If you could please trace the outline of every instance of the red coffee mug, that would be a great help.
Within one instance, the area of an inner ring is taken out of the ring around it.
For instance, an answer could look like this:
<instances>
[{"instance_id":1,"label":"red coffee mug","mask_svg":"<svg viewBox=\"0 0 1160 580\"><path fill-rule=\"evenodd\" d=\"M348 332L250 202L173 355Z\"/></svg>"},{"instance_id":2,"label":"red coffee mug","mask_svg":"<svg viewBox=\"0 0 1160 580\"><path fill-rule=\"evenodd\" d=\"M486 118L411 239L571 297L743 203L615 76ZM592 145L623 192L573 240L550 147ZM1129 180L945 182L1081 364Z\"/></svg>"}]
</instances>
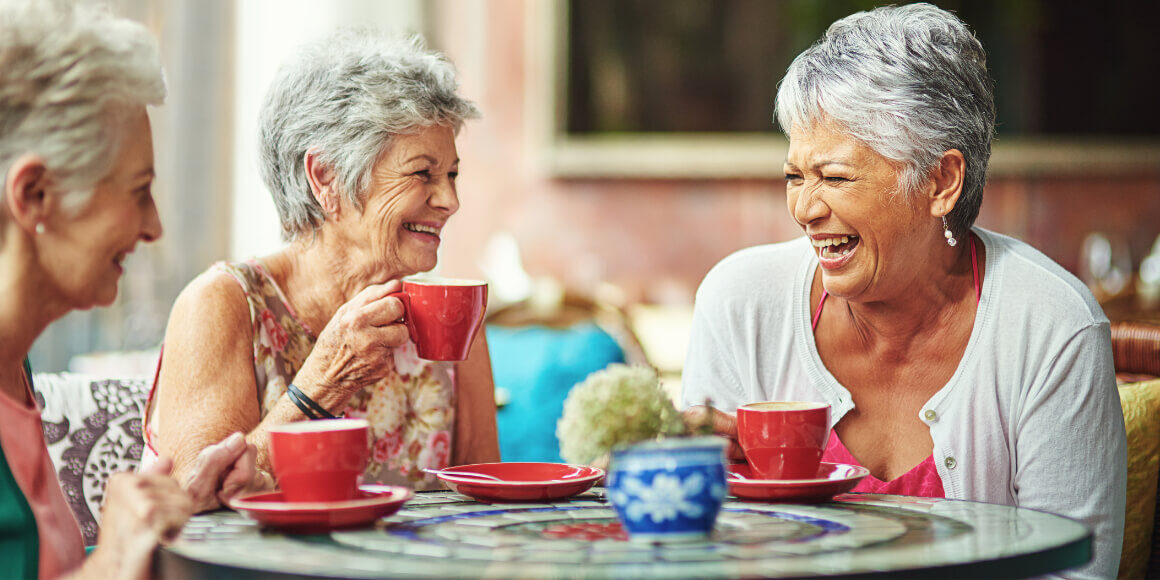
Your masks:
<instances>
[{"instance_id":1,"label":"red coffee mug","mask_svg":"<svg viewBox=\"0 0 1160 580\"><path fill-rule=\"evenodd\" d=\"M738 441L753 472L761 478L770 479L816 479L821 458L827 444L830 431L830 407L827 403L809 402L763 402L743 405L737 409Z\"/></svg>"},{"instance_id":2,"label":"red coffee mug","mask_svg":"<svg viewBox=\"0 0 1160 580\"><path fill-rule=\"evenodd\" d=\"M272 466L284 498L290 502L327 502L351 500L358 497L358 487L368 459L368 421L361 419L326 419L285 424L270 428L270 449Z\"/></svg>"},{"instance_id":3,"label":"red coffee mug","mask_svg":"<svg viewBox=\"0 0 1160 580\"><path fill-rule=\"evenodd\" d=\"M484 318L487 301L487 283L482 281L445 279L415 279L403 281L403 291L390 295L401 299L405 309L404 320L411 339L416 345L419 357L427 360L438 361L459 361L466 360L471 346Z\"/></svg>"}]
</instances>

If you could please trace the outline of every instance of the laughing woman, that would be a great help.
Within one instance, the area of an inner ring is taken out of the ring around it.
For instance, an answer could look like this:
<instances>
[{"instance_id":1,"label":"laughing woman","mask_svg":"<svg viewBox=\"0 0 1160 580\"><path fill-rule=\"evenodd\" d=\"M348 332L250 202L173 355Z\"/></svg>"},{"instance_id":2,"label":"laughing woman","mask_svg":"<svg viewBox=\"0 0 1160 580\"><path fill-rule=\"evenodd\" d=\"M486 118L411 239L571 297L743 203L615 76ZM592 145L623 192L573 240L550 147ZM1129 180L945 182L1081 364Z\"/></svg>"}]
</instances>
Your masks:
<instances>
[{"instance_id":1,"label":"laughing woman","mask_svg":"<svg viewBox=\"0 0 1160 580\"><path fill-rule=\"evenodd\" d=\"M400 290L399 278L435 268L443 229L458 209L456 134L466 120L479 115L473 104L459 96L452 64L414 40L390 39L365 31L342 31L307 46L283 66L270 89L261 114L261 168L289 243L274 254L246 261L216 264L185 289L173 307L146 431L151 449L172 455L180 476L206 445L240 429L258 449L258 468L269 473L268 428L320 414L367 418L371 426L370 459L363 480L421 488L437 484L425 470L456 464L499 461L494 396L488 350L481 332L464 363L436 363L420 360L401 322L402 304L388 293Z\"/></svg>"},{"instance_id":2,"label":"laughing woman","mask_svg":"<svg viewBox=\"0 0 1160 580\"><path fill-rule=\"evenodd\" d=\"M723 260L708 274L697 293L693 332L683 377L685 405L710 400L729 414L740 404L770 400L824 401L832 405L832 431L823 461L860 464L872 473L854 490L966 499L1047 510L1082 520L1096 531L1093 563L1068 573L1078 577L1114 578L1120 556L1125 502L1126 442L1112 363L1109 323L1088 290L1073 276L1026 243L973 226L981 205L995 117L992 90L981 45L958 17L925 3L858 13L834 23L822 38L794 60L779 88L775 115L790 139L785 168L788 210L806 234L799 240L743 250ZM734 416L719 411L715 419L721 433L736 435Z\"/></svg>"},{"instance_id":3,"label":"laughing woman","mask_svg":"<svg viewBox=\"0 0 1160 580\"><path fill-rule=\"evenodd\" d=\"M67 573L96 578L141 578L149 575L153 548L179 530L192 511L204 506L208 496L223 501L253 478L253 452L238 433L223 443L210 446L191 462L183 487L167 475L171 464L166 458L139 474L114 474L107 482L97 547L86 560L79 527L64 497L44 439L26 353L48 324L72 310L110 304L115 299L124 259L141 242L155 241L163 232L150 187L154 176L151 131L146 106L160 104L165 95L159 55L151 36L142 26L98 12L52 2L20 3L0 3L0 173L4 175L0 231L0 429L0 575L16 578L57 577Z\"/></svg>"}]
</instances>

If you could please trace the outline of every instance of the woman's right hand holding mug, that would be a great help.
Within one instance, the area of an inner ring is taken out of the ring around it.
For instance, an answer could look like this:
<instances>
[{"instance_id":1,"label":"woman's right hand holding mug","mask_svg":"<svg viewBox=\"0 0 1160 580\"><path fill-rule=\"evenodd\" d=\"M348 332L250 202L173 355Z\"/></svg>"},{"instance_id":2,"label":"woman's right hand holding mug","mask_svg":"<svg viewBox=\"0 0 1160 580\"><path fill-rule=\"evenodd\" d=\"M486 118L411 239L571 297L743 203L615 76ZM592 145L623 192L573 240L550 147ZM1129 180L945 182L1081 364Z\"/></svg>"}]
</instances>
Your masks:
<instances>
[{"instance_id":1,"label":"woman's right hand holding mug","mask_svg":"<svg viewBox=\"0 0 1160 580\"><path fill-rule=\"evenodd\" d=\"M685 409L682 413L682 417L689 430L693 432L702 432L707 430L713 434L729 439L729 445L726 451L726 457L731 462L745 462L744 454L738 442L738 434L736 417L711 406L697 405Z\"/></svg>"},{"instance_id":2,"label":"woman's right hand holding mug","mask_svg":"<svg viewBox=\"0 0 1160 580\"><path fill-rule=\"evenodd\" d=\"M293 382L324 407L334 409L341 406L359 389L382 379L394 368L393 349L406 343L409 338L408 330L401 320L404 314L404 306L398 298L389 295L402 289L401 281L394 281L368 286L337 310L320 334L313 349Z\"/></svg>"}]
</instances>

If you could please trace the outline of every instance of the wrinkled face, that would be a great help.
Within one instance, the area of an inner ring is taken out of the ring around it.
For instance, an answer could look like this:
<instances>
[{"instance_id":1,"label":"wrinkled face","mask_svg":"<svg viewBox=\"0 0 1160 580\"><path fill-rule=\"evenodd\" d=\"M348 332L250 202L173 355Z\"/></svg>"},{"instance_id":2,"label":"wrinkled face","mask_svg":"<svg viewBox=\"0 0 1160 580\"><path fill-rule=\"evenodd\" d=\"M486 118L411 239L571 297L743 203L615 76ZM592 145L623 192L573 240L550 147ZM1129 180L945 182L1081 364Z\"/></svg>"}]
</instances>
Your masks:
<instances>
[{"instance_id":1,"label":"wrinkled face","mask_svg":"<svg viewBox=\"0 0 1160 580\"><path fill-rule=\"evenodd\" d=\"M857 301L869 301L887 298L905 290L933 254L916 241L924 237L915 233L930 230L930 213L902 192L894 194L901 165L878 154L867 146L825 123L816 123L806 131L795 127L791 133L785 168L788 209L810 239L819 258L824 286L829 293Z\"/></svg>"},{"instance_id":2,"label":"wrinkled face","mask_svg":"<svg viewBox=\"0 0 1160 580\"><path fill-rule=\"evenodd\" d=\"M372 180L364 200L364 207L355 227L362 231L358 238L367 240L372 263L384 266L393 278L430 270L436 266L442 230L448 220L460 207L455 183L459 165L453 129L435 124L412 134L397 136L393 145L379 158L372 170Z\"/></svg>"},{"instance_id":3,"label":"wrinkled face","mask_svg":"<svg viewBox=\"0 0 1160 580\"><path fill-rule=\"evenodd\" d=\"M41 235L45 265L66 300L74 308L82 309L111 304L116 297L125 259L135 248L139 241L154 241L161 235L162 229L151 188L154 175L154 164L150 122L145 108L141 107L125 117L120 135L120 149L110 173L95 186L91 199L84 206L72 211L58 209L47 224L47 232Z\"/></svg>"}]
</instances>

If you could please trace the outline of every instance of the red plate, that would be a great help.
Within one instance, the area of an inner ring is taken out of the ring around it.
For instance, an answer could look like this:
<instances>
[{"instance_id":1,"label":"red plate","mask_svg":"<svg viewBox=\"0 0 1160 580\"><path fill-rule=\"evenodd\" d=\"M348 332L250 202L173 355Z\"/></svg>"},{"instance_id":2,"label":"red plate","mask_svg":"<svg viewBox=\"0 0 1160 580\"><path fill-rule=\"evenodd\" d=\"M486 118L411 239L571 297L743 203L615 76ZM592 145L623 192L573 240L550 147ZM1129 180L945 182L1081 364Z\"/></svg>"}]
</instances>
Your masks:
<instances>
[{"instance_id":1,"label":"red plate","mask_svg":"<svg viewBox=\"0 0 1160 580\"><path fill-rule=\"evenodd\" d=\"M405 487L374 485L365 485L360 487L361 498L335 502L284 502L281 492L263 492L233 499L229 503L231 508L263 525L301 533L322 533L332 529L359 526L369 524L381 517L392 514L414 495L413 491Z\"/></svg>"},{"instance_id":2,"label":"red plate","mask_svg":"<svg viewBox=\"0 0 1160 580\"><path fill-rule=\"evenodd\" d=\"M462 465L432 472L452 490L485 502L547 501L567 498L587 490L603 478L604 471L597 468L579 465L556 463L511 462ZM500 481L493 481L454 473L476 473L497 477Z\"/></svg>"},{"instance_id":3,"label":"red plate","mask_svg":"<svg viewBox=\"0 0 1160 580\"><path fill-rule=\"evenodd\" d=\"M821 462L816 479L784 480L755 479L748 464L734 464L729 466L728 484L730 493L742 499L789 502L818 502L827 501L836 495L850 490L870 472L864 467L846 464Z\"/></svg>"}]
</instances>

